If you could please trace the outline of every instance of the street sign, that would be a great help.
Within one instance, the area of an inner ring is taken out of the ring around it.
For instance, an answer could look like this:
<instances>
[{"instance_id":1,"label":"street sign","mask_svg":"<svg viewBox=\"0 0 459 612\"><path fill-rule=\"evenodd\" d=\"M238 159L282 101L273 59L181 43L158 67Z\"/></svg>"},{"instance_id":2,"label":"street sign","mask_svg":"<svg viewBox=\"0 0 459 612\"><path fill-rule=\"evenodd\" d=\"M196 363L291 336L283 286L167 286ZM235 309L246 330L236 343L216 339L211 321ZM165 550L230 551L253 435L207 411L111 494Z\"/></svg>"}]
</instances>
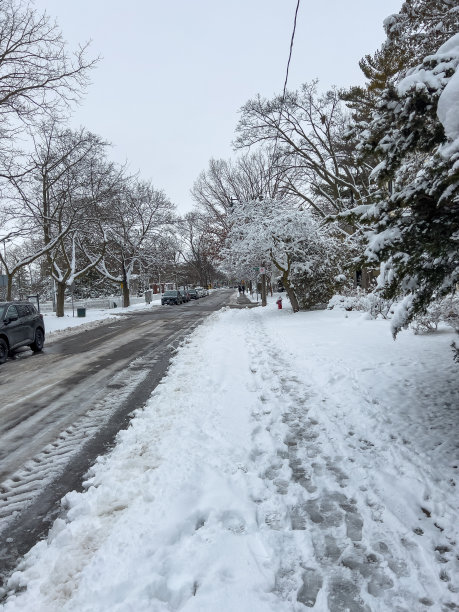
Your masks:
<instances>
[{"instance_id":1,"label":"street sign","mask_svg":"<svg viewBox=\"0 0 459 612\"><path fill-rule=\"evenodd\" d=\"M260 267L260 274L265 274L266 270L265 267Z\"/></svg>"},{"instance_id":2,"label":"street sign","mask_svg":"<svg viewBox=\"0 0 459 612\"><path fill-rule=\"evenodd\" d=\"M258 267L254 267L253 270L258 272L260 268Z\"/></svg>"}]
</instances>

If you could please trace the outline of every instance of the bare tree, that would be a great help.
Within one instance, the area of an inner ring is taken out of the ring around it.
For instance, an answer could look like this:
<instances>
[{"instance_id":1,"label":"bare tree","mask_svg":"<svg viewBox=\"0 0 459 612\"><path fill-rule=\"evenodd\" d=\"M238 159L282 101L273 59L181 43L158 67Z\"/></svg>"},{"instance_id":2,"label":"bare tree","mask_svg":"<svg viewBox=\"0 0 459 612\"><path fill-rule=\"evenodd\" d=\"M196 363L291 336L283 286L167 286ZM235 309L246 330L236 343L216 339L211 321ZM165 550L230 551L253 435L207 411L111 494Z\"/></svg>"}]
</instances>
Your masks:
<instances>
[{"instance_id":1,"label":"bare tree","mask_svg":"<svg viewBox=\"0 0 459 612\"><path fill-rule=\"evenodd\" d=\"M89 71L98 61L86 58L88 43L80 47L70 56L60 30L47 14L39 14L30 3L25 3L15 0L1 0L0 5L0 115L2 119L2 131L11 126L11 121L15 119L28 123L32 120L43 119L43 115L56 115L80 99L88 83Z\"/></svg>"},{"instance_id":2,"label":"bare tree","mask_svg":"<svg viewBox=\"0 0 459 612\"><path fill-rule=\"evenodd\" d=\"M210 225L207 218L196 212L189 212L179 223L179 232L181 239L181 254L183 259L187 266L193 273L194 278L199 279L199 283L203 286L207 286L212 282L212 277L218 274L216 266L220 261L220 241L213 232L209 229Z\"/></svg>"},{"instance_id":3,"label":"bare tree","mask_svg":"<svg viewBox=\"0 0 459 612\"><path fill-rule=\"evenodd\" d=\"M89 73L98 60L87 59L88 44L81 46L73 53L69 52L60 30L47 14L39 14L33 7L33 3L17 0L0 0L0 181L0 207L6 220L0 233L0 242L7 243L22 240L31 234L30 218L24 218L16 207L18 197L23 202L24 182L27 182L31 168L25 163L23 154L18 149L18 134L24 135L24 129L36 125L45 118L53 117L62 119L72 105L80 99L89 81ZM41 256L45 252L35 247L29 255L7 262L3 252L2 263L8 277L8 294L11 298L12 280L15 273ZM50 239L44 249L49 249L54 239ZM9 191L13 182L15 193Z\"/></svg>"},{"instance_id":4,"label":"bare tree","mask_svg":"<svg viewBox=\"0 0 459 612\"><path fill-rule=\"evenodd\" d=\"M125 179L123 170L106 161L103 155L106 143L100 142L82 158L77 168L79 182L69 185L69 205L72 197L79 197L71 205L70 213L74 215L70 230L60 237L56 245L48 254L48 262L52 261L52 275L57 287L56 314L61 317L64 312L64 295L66 290L74 287L75 281L84 277L100 263L105 254L107 243L106 230L112 198L116 196Z\"/></svg>"},{"instance_id":5,"label":"bare tree","mask_svg":"<svg viewBox=\"0 0 459 612\"><path fill-rule=\"evenodd\" d=\"M130 306L130 283L132 275L138 270L139 264L146 256L147 250L156 239L160 240L164 233L168 232L174 221L174 207L163 192L155 189L149 182L131 180L127 182L114 198L110 202L109 213L105 230L107 238L107 253L97 267L98 271L110 281L120 284L122 288L124 306Z\"/></svg>"},{"instance_id":6,"label":"bare tree","mask_svg":"<svg viewBox=\"0 0 459 612\"><path fill-rule=\"evenodd\" d=\"M21 267L29 264L40 257L46 257L48 273L57 284L57 316L63 316L64 293L67 287L97 263L90 257L87 262L77 270L77 258L79 250L88 255L82 248L85 235L93 237L96 230L100 225L100 219L94 208L96 200L100 201L101 193L95 194L93 176L96 168L100 167L107 144L99 137L82 129L75 131L60 127L58 122L52 120L42 124L33 136L34 149L26 163L32 169L23 177L10 179L15 189L16 218L19 222L15 230L16 235L41 237L40 241L35 240L36 251L31 253L10 271L12 275Z\"/></svg>"},{"instance_id":7,"label":"bare tree","mask_svg":"<svg viewBox=\"0 0 459 612\"><path fill-rule=\"evenodd\" d=\"M349 131L349 121L341 105L339 94L335 89L320 96L317 92L317 82L302 85L300 92L287 92L285 97L278 96L269 101L260 97L248 101L243 107L240 121L237 128L238 136L235 142L237 148L260 146L276 147L276 165L281 170L284 188L299 199L318 216L322 218L339 213L363 201L370 189L369 176L371 169L358 161L353 142L345 136Z\"/></svg>"},{"instance_id":8,"label":"bare tree","mask_svg":"<svg viewBox=\"0 0 459 612\"><path fill-rule=\"evenodd\" d=\"M222 244L230 228L228 217L236 203L269 198L274 198L282 192L282 174L276 166L271 152L267 149L261 150L243 155L234 161L218 160L211 159L208 170L202 172L196 181L191 191L199 215L205 219L207 232L214 234L215 239ZM196 216L193 221L196 225Z\"/></svg>"}]
</instances>

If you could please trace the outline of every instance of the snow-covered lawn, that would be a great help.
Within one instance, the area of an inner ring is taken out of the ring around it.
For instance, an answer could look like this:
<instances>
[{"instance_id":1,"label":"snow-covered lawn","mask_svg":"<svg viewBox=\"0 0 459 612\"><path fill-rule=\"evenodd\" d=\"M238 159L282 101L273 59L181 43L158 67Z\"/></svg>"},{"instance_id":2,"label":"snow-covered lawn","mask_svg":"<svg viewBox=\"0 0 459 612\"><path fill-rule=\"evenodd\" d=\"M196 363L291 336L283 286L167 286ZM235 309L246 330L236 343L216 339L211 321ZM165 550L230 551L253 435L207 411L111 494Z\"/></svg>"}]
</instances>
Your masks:
<instances>
[{"instance_id":1,"label":"snow-covered lawn","mask_svg":"<svg viewBox=\"0 0 459 612\"><path fill-rule=\"evenodd\" d=\"M394 343L387 321L370 321L363 314L332 310L293 314L288 308L278 311L273 297L266 309L226 310L211 316L179 350L167 375L144 408L138 410L129 429L119 434L117 447L97 462L88 476L85 493L70 493L62 500L68 515L56 522L47 540L32 548L10 581L9 589L26 589L10 596L2 608L5 612L24 611L132 612L178 610L202 612L277 612L310 609L321 611L443 611L459 609L458 435L458 366L454 364L449 346L455 335L446 329L429 336L402 332Z\"/></svg>"},{"instance_id":2,"label":"snow-covered lawn","mask_svg":"<svg viewBox=\"0 0 459 612\"><path fill-rule=\"evenodd\" d=\"M76 307L74 314L66 310L63 317L58 317L53 313L44 312L43 315L45 325L46 335L49 339L56 337L56 335L62 335L62 332L67 332L70 328L81 327L82 325L91 326L101 324L108 319L115 319L119 316L126 313L153 308L160 306L162 305L159 299L150 304L140 303L126 308L108 309L86 309L85 317L78 317Z\"/></svg>"}]
</instances>

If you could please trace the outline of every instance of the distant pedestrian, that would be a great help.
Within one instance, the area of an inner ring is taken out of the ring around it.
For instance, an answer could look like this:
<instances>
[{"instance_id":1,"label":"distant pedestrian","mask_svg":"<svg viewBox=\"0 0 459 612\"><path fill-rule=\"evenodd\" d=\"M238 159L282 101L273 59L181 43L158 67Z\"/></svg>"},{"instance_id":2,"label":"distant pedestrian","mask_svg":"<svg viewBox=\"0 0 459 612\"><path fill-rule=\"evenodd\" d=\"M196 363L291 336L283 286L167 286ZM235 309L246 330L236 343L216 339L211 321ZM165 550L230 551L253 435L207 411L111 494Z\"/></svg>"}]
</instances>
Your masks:
<instances>
[{"instance_id":1,"label":"distant pedestrian","mask_svg":"<svg viewBox=\"0 0 459 612\"><path fill-rule=\"evenodd\" d=\"M242 293L245 294L245 286L243 283L242 288Z\"/></svg>"},{"instance_id":2,"label":"distant pedestrian","mask_svg":"<svg viewBox=\"0 0 459 612\"><path fill-rule=\"evenodd\" d=\"M239 294L243 293L242 292L242 288L240 284L238 287Z\"/></svg>"}]
</instances>

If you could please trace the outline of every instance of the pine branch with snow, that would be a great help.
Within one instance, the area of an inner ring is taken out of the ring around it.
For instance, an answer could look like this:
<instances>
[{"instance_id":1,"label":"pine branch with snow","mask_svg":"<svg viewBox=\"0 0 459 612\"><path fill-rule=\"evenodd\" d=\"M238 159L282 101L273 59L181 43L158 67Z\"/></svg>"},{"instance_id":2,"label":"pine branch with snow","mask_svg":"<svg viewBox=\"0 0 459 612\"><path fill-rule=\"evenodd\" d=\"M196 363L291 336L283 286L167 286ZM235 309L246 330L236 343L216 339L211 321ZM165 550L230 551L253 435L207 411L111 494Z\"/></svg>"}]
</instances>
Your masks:
<instances>
[{"instance_id":1,"label":"pine branch with snow","mask_svg":"<svg viewBox=\"0 0 459 612\"><path fill-rule=\"evenodd\" d=\"M362 221L374 220L367 235L366 262L374 265L384 263L379 280L379 290L385 298L403 297L402 302L393 319L394 336L418 314L424 312L432 301L453 292L459 279L459 72L459 34L456 34L434 53L426 57L422 64L408 71L403 79L385 90L373 115L369 130L362 138L360 151L376 151L383 159L371 175L380 187L378 198L356 212Z\"/></svg>"}]
</instances>

